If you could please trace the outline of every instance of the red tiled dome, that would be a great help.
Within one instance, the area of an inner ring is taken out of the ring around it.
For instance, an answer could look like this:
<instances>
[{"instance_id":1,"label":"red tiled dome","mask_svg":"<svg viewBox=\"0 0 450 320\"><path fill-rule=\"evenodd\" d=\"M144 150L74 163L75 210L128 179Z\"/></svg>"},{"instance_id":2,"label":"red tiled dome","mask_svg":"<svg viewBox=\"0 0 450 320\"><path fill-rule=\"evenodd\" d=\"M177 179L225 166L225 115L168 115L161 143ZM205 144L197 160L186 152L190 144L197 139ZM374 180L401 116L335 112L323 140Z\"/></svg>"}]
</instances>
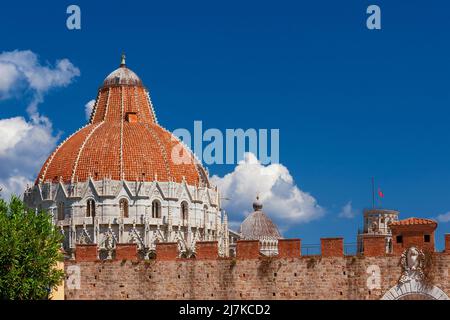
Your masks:
<instances>
[{"instance_id":1,"label":"red tiled dome","mask_svg":"<svg viewBox=\"0 0 450 320\"><path fill-rule=\"evenodd\" d=\"M192 152L185 147L178 139L165 129L158 125L148 92L136 74L125 66L124 60L120 67L108 76L99 90L89 123L72 135L56 148L44 164L35 183L51 180L55 182L61 180L65 182L86 181L90 176L95 180L100 180L106 177L116 180L124 179L130 181L140 180L153 181L156 177L158 181L172 181L181 182L184 176L187 183L193 185L208 184L208 179L206 171L198 162ZM172 154L175 146L188 161L181 163L172 160Z\"/></svg>"}]
</instances>

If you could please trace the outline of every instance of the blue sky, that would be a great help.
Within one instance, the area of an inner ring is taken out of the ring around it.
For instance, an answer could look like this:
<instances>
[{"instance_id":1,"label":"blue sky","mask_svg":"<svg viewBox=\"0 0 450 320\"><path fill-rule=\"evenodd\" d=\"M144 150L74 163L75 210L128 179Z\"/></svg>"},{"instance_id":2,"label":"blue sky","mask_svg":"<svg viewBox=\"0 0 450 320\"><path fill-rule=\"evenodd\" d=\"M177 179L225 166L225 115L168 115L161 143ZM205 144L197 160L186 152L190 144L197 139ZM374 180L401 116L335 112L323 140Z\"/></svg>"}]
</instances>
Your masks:
<instances>
[{"instance_id":1,"label":"blue sky","mask_svg":"<svg viewBox=\"0 0 450 320\"><path fill-rule=\"evenodd\" d=\"M294 224L283 233L287 237L301 237L304 243L318 243L323 236L344 236L347 242L354 242L357 229L362 224L361 209L371 206L371 176L385 193L382 206L400 210L401 219L412 216L433 218L450 211L450 132L448 122L450 115L450 42L448 37L450 5L445 1L319 1L84 1L32 2L16 1L3 4L0 13L0 51L30 50L38 55L42 64L54 64L57 59L68 58L82 72L69 86L48 91L38 111L53 122L53 129L65 138L85 123L84 104L95 97L97 89L106 75L118 66L121 51L126 51L128 65L140 76L149 89L160 123L169 129L192 128L194 120L202 120L204 128L280 128L280 162L288 169L299 189L311 194L326 212L321 218L307 223ZM27 101L11 98L0 100L0 120L26 114ZM67 5L74 3L82 8L82 27L81 31L69 31L65 26ZM382 14L382 30L370 31L365 27L366 9L369 4L379 4ZM443 234L450 231L450 222L440 222L436 238L438 248L443 249ZM339 218L340 209L350 201L357 214L353 219ZM234 170L234 165L209 166L210 173L221 176Z\"/></svg>"}]
</instances>

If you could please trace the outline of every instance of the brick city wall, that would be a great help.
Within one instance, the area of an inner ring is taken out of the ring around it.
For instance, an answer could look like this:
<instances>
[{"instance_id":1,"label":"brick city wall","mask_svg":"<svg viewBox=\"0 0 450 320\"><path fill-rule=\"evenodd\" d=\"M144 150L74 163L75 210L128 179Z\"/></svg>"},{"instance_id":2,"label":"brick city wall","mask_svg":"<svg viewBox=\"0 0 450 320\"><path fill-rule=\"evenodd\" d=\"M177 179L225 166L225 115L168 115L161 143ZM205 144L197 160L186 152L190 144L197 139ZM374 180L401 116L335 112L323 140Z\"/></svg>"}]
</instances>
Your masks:
<instances>
[{"instance_id":1,"label":"brick city wall","mask_svg":"<svg viewBox=\"0 0 450 320\"><path fill-rule=\"evenodd\" d=\"M258 256L259 243L255 241L239 241L237 245L237 258L217 258L217 243L213 242L197 243L197 259L177 259L176 243L157 244L157 258L145 261L135 258L136 247L132 245L124 246L114 260L99 260L92 254L92 246L78 246L76 253L76 260L67 260L65 264L66 271L77 267L80 281L76 287L69 276L66 282L65 299L380 299L387 290L396 285L401 273L398 255L378 255L379 251L376 247L377 240L372 241L369 255L344 256L342 248L342 238L322 239L322 248L326 251L320 256L300 256L300 240L294 239L279 241L279 256L269 258ZM434 284L450 296L450 254L448 245L444 253L434 253L433 265ZM378 265L380 272L379 288L369 289L368 283L373 281L369 266ZM385 242L378 241L380 246Z\"/></svg>"}]
</instances>

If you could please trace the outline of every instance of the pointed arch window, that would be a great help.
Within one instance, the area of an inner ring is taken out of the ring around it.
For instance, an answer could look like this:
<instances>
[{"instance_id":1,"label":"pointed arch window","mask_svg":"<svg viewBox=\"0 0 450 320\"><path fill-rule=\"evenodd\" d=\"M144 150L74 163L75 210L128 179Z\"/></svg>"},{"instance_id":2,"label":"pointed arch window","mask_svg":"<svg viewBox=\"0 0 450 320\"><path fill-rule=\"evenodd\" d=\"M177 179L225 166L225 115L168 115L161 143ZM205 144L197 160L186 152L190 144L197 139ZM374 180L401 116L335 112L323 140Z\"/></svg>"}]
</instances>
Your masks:
<instances>
[{"instance_id":1,"label":"pointed arch window","mask_svg":"<svg viewBox=\"0 0 450 320\"><path fill-rule=\"evenodd\" d=\"M88 199L87 202L86 213L86 217L95 217L95 201L92 199Z\"/></svg>"},{"instance_id":2,"label":"pointed arch window","mask_svg":"<svg viewBox=\"0 0 450 320\"><path fill-rule=\"evenodd\" d=\"M121 199L119 202L120 212L120 216L123 218L128 218L129 216L129 207L128 200L126 199Z\"/></svg>"},{"instance_id":3,"label":"pointed arch window","mask_svg":"<svg viewBox=\"0 0 450 320\"><path fill-rule=\"evenodd\" d=\"M208 207L209 206L205 205L204 204L203 211L204 226L205 228L207 227L209 218Z\"/></svg>"},{"instance_id":4,"label":"pointed arch window","mask_svg":"<svg viewBox=\"0 0 450 320\"><path fill-rule=\"evenodd\" d=\"M59 202L57 208L58 220L64 220L65 216L64 207L64 202Z\"/></svg>"},{"instance_id":5,"label":"pointed arch window","mask_svg":"<svg viewBox=\"0 0 450 320\"><path fill-rule=\"evenodd\" d=\"M154 200L152 203L152 218L161 218L161 204L158 200Z\"/></svg>"},{"instance_id":6,"label":"pointed arch window","mask_svg":"<svg viewBox=\"0 0 450 320\"><path fill-rule=\"evenodd\" d=\"M184 200L181 204L180 211L181 209L180 215L181 213L181 218L183 221L183 222L188 219L188 203L185 201Z\"/></svg>"}]
</instances>

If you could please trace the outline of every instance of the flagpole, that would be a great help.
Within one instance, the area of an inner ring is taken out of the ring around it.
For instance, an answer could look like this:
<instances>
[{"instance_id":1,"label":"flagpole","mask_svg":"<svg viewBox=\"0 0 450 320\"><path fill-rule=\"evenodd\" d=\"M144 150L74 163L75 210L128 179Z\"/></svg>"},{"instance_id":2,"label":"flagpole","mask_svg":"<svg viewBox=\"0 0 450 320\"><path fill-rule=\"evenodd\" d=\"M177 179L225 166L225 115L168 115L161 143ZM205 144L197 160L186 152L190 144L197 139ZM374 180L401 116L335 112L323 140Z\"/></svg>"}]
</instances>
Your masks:
<instances>
[{"instance_id":1,"label":"flagpole","mask_svg":"<svg viewBox=\"0 0 450 320\"><path fill-rule=\"evenodd\" d=\"M380 193L380 197L379 204L380 209L383 208L382 203L382 198ZM383 192L381 191L380 191L381 193Z\"/></svg>"},{"instance_id":2,"label":"flagpole","mask_svg":"<svg viewBox=\"0 0 450 320\"><path fill-rule=\"evenodd\" d=\"M381 189L379 188L378 187L379 199L379 207L381 210L382 206L382 200L384 196L384 195Z\"/></svg>"},{"instance_id":3,"label":"flagpole","mask_svg":"<svg viewBox=\"0 0 450 320\"><path fill-rule=\"evenodd\" d=\"M374 210L375 206L375 199L374 184L374 177L372 177L372 207Z\"/></svg>"},{"instance_id":4,"label":"flagpole","mask_svg":"<svg viewBox=\"0 0 450 320\"><path fill-rule=\"evenodd\" d=\"M378 198L377 196L378 202L378 208L381 208L381 201L380 192L380 188L378 188Z\"/></svg>"}]
</instances>

